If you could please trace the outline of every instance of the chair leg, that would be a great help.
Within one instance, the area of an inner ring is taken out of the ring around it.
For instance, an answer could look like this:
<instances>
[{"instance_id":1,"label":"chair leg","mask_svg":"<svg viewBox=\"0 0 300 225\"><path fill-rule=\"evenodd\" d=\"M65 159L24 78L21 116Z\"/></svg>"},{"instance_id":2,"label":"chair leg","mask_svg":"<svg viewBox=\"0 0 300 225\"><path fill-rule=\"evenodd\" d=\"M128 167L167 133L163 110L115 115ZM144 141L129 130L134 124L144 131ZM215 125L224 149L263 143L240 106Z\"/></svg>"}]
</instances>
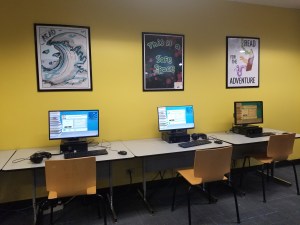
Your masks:
<instances>
[{"instance_id":1,"label":"chair leg","mask_svg":"<svg viewBox=\"0 0 300 225\"><path fill-rule=\"evenodd\" d=\"M231 188L233 193L234 197L236 212L237 219L237 223L240 223L240 218L238 205L236 193L236 189L234 187L231 182L228 182L229 187Z\"/></svg>"},{"instance_id":2,"label":"chair leg","mask_svg":"<svg viewBox=\"0 0 300 225\"><path fill-rule=\"evenodd\" d=\"M297 195L300 195L299 188L298 180L297 175L297 173L295 165L293 161L290 161L292 164L294 172L296 185L297 193Z\"/></svg>"},{"instance_id":3,"label":"chair leg","mask_svg":"<svg viewBox=\"0 0 300 225\"><path fill-rule=\"evenodd\" d=\"M190 198L190 194L192 187L191 185L188 190L187 196L188 206L188 217L189 225L191 225L191 213Z\"/></svg>"},{"instance_id":4,"label":"chair leg","mask_svg":"<svg viewBox=\"0 0 300 225\"><path fill-rule=\"evenodd\" d=\"M98 194L95 195L98 197L99 201L99 205L101 206L102 210L103 217L104 221L104 225L107 225L106 205L104 199L102 195ZM99 214L99 210L98 208L98 212Z\"/></svg>"},{"instance_id":5,"label":"chair leg","mask_svg":"<svg viewBox=\"0 0 300 225\"><path fill-rule=\"evenodd\" d=\"M261 174L262 183L263 197L263 202L265 203L266 202L265 189L264 174L264 166L266 165L262 164L262 166L261 171L262 169Z\"/></svg>"},{"instance_id":6,"label":"chair leg","mask_svg":"<svg viewBox=\"0 0 300 225\"><path fill-rule=\"evenodd\" d=\"M52 225L54 224L53 219L54 215L53 217L53 211L54 207L58 204L58 199L48 199L47 203L48 202L50 206L50 224Z\"/></svg>"},{"instance_id":7,"label":"chair leg","mask_svg":"<svg viewBox=\"0 0 300 225\"><path fill-rule=\"evenodd\" d=\"M48 200L44 200L46 201L41 202L39 205L37 217L35 225L43 225L43 211L47 208L48 202L49 204Z\"/></svg>"},{"instance_id":8,"label":"chair leg","mask_svg":"<svg viewBox=\"0 0 300 225\"><path fill-rule=\"evenodd\" d=\"M50 224L53 225L53 206L54 208L53 204L51 204L51 208L50 217Z\"/></svg>"},{"instance_id":9,"label":"chair leg","mask_svg":"<svg viewBox=\"0 0 300 225\"><path fill-rule=\"evenodd\" d=\"M215 201L214 202L211 194L211 192L210 183L205 183L204 185L206 186L206 190L208 195L208 199L210 204L214 203Z\"/></svg>"},{"instance_id":10,"label":"chair leg","mask_svg":"<svg viewBox=\"0 0 300 225\"><path fill-rule=\"evenodd\" d=\"M266 167L267 181L269 181L269 171L270 167L269 169L269 164L267 164Z\"/></svg>"},{"instance_id":11,"label":"chair leg","mask_svg":"<svg viewBox=\"0 0 300 225\"><path fill-rule=\"evenodd\" d=\"M174 211L175 202L176 192L177 185L178 181L179 173L177 173L177 174L174 181L173 198L172 196L171 212L172 211Z\"/></svg>"},{"instance_id":12,"label":"chair leg","mask_svg":"<svg viewBox=\"0 0 300 225\"><path fill-rule=\"evenodd\" d=\"M271 177L274 178L274 174L275 162L272 162L271 167Z\"/></svg>"}]
</instances>

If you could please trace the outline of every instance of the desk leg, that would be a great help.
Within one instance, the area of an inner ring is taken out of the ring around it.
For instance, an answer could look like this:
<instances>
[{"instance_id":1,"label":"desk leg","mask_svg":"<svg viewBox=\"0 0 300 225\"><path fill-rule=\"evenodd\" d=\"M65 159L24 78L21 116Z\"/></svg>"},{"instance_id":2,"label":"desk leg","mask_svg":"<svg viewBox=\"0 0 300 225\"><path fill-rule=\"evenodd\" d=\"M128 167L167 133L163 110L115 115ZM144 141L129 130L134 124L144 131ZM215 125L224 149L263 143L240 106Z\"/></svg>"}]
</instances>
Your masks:
<instances>
[{"instance_id":1,"label":"desk leg","mask_svg":"<svg viewBox=\"0 0 300 225\"><path fill-rule=\"evenodd\" d=\"M33 214L33 219L35 225L36 223L36 215L37 217L36 208L36 171L37 170L33 169L33 183L32 198Z\"/></svg>"},{"instance_id":2,"label":"desk leg","mask_svg":"<svg viewBox=\"0 0 300 225\"><path fill-rule=\"evenodd\" d=\"M109 163L109 192L111 193L107 194L107 196L108 200L110 209L111 210L113 222L117 222L117 216L114 209L113 200L113 193L112 176L112 166L110 160Z\"/></svg>"},{"instance_id":3,"label":"desk leg","mask_svg":"<svg viewBox=\"0 0 300 225\"><path fill-rule=\"evenodd\" d=\"M145 161L143 157L142 162L142 168L143 184L143 191L142 193L139 189L138 192L138 193L143 200L147 208L152 215L154 212L154 210L153 210L151 205L150 204L147 199L147 192L146 181L145 172L146 174L145 169Z\"/></svg>"}]
</instances>

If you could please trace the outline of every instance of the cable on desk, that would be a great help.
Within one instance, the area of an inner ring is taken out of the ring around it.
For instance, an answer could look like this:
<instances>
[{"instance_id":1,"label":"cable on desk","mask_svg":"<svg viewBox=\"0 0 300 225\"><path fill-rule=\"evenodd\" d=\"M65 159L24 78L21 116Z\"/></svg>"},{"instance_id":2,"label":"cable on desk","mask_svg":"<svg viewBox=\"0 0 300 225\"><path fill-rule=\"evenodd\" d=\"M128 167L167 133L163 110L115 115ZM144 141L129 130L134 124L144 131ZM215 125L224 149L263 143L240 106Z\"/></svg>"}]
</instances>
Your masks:
<instances>
[{"instance_id":1,"label":"cable on desk","mask_svg":"<svg viewBox=\"0 0 300 225\"><path fill-rule=\"evenodd\" d=\"M216 136L212 135L210 136L208 136L208 140L214 140L218 139Z\"/></svg>"},{"instance_id":2,"label":"cable on desk","mask_svg":"<svg viewBox=\"0 0 300 225\"><path fill-rule=\"evenodd\" d=\"M112 149L111 146L111 142L110 142L106 140L102 139L102 140L99 144L98 146L101 147L105 148L106 150L118 152L120 150L114 149ZM106 145L102 144L104 143L108 143Z\"/></svg>"},{"instance_id":3,"label":"cable on desk","mask_svg":"<svg viewBox=\"0 0 300 225\"><path fill-rule=\"evenodd\" d=\"M27 158L21 158L15 159L11 162L14 163L18 163L25 160L29 160L31 158L29 157Z\"/></svg>"},{"instance_id":4,"label":"cable on desk","mask_svg":"<svg viewBox=\"0 0 300 225\"><path fill-rule=\"evenodd\" d=\"M99 142L95 141L93 140L95 139L91 139L87 141L88 146L93 147L97 146L98 144L99 146Z\"/></svg>"},{"instance_id":5,"label":"cable on desk","mask_svg":"<svg viewBox=\"0 0 300 225\"><path fill-rule=\"evenodd\" d=\"M99 145L100 147L109 148L111 147L111 142L110 142L106 140L102 139L100 143L99 141ZM107 145L103 145L103 142L107 143Z\"/></svg>"}]
</instances>

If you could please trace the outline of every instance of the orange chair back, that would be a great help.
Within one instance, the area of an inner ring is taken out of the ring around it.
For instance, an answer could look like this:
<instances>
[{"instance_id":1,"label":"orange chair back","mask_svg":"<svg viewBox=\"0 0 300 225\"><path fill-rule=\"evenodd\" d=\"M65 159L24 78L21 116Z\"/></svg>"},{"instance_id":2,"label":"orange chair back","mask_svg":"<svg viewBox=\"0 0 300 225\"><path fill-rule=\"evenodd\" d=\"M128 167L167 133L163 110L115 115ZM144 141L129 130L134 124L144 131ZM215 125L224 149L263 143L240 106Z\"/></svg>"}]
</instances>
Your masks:
<instances>
[{"instance_id":1,"label":"orange chair back","mask_svg":"<svg viewBox=\"0 0 300 225\"><path fill-rule=\"evenodd\" d=\"M214 181L223 180L225 174L230 172L232 152L232 146L228 146L230 147L226 147L204 150L198 150L195 152L194 169L194 176L197 177L202 178L202 182L209 182Z\"/></svg>"},{"instance_id":2,"label":"orange chair back","mask_svg":"<svg viewBox=\"0 0 300 225\"><path fill-rule=\"evenodd\" d=\"M45 163L46 185L47 192L56 192L58 197L63 197L79 195L86 195L89 188L96 186L96 161L95 157L87 157L85 158L81 158L61 160L46 160Z\"/></svg>"},{"instance_id":3,"label":"orange chair back","mask_svg":"<svg viewBox=\"0 0 300 225\"><path fill-rule=\"evenodd\" d=\"M288 159L288 157L293 151L294 142L296 133L291 133L291 134L271 135L269 139L267 150L267 156L271 158L273 158L274 161L279 161Z\"/></svg>"}]
</instances>

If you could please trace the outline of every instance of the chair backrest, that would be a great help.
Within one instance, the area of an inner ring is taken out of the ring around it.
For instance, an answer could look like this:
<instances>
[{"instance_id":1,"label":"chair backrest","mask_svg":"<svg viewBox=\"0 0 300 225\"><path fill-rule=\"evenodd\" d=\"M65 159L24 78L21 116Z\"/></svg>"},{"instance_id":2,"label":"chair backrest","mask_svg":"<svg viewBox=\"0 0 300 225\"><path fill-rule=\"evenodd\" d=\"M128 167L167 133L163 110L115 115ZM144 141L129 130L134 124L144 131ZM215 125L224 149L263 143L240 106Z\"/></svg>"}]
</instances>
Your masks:
<instances>
[{"instance_id":1,"label":"chair backrest","mask_svg":"<svg viewBox=\"0 0 300 225\"><path fill-rule=\"evenodd\" d=\"M291 153L292 155L294 143L296 133L291 133L291 134L271 135L269 139L267 150L267 156L273 158L274 161L286 160Z\"/></svg>"},{"instance_id":2,"label":"chair backrest","mask_svg":"<svg viewBox=\"0 0 300 225\"><path fill-rule=\"evenodd\" d=\"M228 146L230 147L225 147L212 149L202 150L198 150L195 152L194 169L194 176L202 178L203 183L204 182L209 182L214 181L223 180L225 174L230 172L232 152L232 146Z\"/></svg>"},{"instance_id":3,"label":"chair backrest","mask_svg":"<svg viewBox=\"0 0 300 225\"><path fill-rule=\"evenodd\" d=\"M86 157L82 158L59 160L45 160L46 187L48 192L56 192L58 197L64 197L78 195L83 195L87 194L87 189L91 187L96 186L96 161L95 157Z\"/></svg>"}]
</instances>

